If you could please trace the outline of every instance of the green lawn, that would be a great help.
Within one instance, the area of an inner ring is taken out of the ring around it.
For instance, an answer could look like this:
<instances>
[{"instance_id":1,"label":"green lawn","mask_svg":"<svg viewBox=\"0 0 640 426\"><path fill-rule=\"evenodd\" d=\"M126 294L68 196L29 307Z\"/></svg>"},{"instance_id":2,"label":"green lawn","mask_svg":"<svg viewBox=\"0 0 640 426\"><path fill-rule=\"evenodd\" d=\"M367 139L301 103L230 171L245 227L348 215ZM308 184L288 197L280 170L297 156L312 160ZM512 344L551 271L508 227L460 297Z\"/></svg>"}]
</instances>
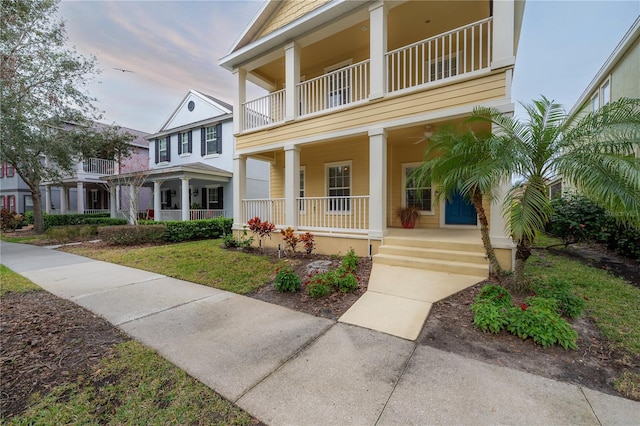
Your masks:
<instances>
[{"instance_id":1,"label":"green lawn","mask_svg":"<svg viewBox=\"0 0 640 426\"><path fill-rule=\"evenodd\" d=\"M249 293L259 288L272 280L278 265L264 257L221 248L222 240L204 240L191 242L139 248L117 248L99 249L88 246L68 247L67 251L91 258L149 271L241 294Z\"/></svg>"},{"instance_id":2,"label":"green lawn","mask_svg":"<svg viewBox=\"0 0 640 426\"><path fill-rule=\"evenodd\" d=\"M22 293L41 290L41 288L29 280L14 272L5 266L0 264L0 296L1 296L8 292Z\"/></svg>"},{"instance_id":3,"label":"green lawn","mask_svg":"<svg viewBox=\"0 0 640 426\"><path fill-rule=\"evenodd\" d=\"M21 415L13 418L5 424L12 425L52 425L59 424L94 425L102 424L173 425L199 424L214 425L247 425L253 422L249 415L155 353L134 341L129 341L116 346L114 355L103 359L99 367L77 383L58 386L45 395L34 395L33 404Z\"/></svg>"}]
</instances>

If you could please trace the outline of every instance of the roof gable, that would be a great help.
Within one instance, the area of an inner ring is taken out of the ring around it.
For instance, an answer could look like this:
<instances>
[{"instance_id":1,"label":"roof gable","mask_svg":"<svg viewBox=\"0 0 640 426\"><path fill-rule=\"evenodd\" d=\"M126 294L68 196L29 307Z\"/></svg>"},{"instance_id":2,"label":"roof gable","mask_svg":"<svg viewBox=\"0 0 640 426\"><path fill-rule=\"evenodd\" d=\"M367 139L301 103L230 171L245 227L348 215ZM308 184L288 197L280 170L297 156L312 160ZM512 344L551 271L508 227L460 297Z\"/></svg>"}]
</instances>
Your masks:
<instances>
[{"instance_id":1,"label":"roof gable","mask_svg":"<svg viewBox=\"0 0 640 426\"><path fill-rule=\"evenodd\" d=\"M175 128L212 118L232 114L233 109L231 105L212 96L201 93L195 90L190 90L169 117L159 129L158 133Z\"/></svg>"}]
</instances>

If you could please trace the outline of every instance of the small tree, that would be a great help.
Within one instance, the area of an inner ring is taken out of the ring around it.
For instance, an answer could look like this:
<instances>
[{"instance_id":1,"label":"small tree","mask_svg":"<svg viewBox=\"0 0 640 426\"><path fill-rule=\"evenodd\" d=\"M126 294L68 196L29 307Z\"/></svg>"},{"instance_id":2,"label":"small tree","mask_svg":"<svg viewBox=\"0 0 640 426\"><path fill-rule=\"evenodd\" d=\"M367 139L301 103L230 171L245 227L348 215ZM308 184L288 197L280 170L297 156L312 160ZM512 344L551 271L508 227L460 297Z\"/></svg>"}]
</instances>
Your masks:
<instances>
[{"instance_id":1,"label":"small tree","mask_svg":"<svg viewBox=\"0 0 640 426\"><path fill-rule=\"evenodd\" d=\"M132 189L129 195L128 221L132 224L138 224L138 216L140 196L140 192L147 179L148 164L137 158L128 160L125 165L119 160L119 173L108 178L102 185L105 189L111 193L116 193L120 187L128 187Z\"/></svg>"}]
</instances>

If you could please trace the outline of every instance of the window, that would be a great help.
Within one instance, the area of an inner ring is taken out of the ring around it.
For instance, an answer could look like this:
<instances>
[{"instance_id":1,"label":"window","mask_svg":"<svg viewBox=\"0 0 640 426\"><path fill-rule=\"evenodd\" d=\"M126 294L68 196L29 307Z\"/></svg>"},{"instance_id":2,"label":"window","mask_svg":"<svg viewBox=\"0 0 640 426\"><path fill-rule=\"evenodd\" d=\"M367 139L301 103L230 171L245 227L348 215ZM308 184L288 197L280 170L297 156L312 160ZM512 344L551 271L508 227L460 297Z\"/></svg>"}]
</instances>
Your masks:
<instances>
[{"instance_id":1,"label":"window","mask_svg":"<svg viewBox=\"0 0 640 426\"><path fill-rule=\"evenodd\" d=\"M450 77L457 75L457 54L452 54L451 56L447 56L438 58L440 60L431 61L430 72L430 81L435 81Z\"/></svg>"},{"instance_id":2,"label":"window","mask_svg":"<svg viewBox=\"0 0 640 426\"><path fill-rule=\"evenodd\" d=\"M336 212L339 211L350 211L351 179L351 162L345 163L338 163L326 165L327 187L327 196L334 198L329 200L328 205L328 211Z\"/></svg>"},{"instance_id":3,"label":"window","mask_svg":"<svg viewBox=\"0 0 640 426\"><path fill-rule=\"evenodd\" d=\"M201 130L201 155L203 156L207 155L220 154L222 153L222 125L219 123L214 126L206 127Z\"/></svg>"},{"instance_id":4,"label":"window","mask_svg":"<svg viewBox=\"0 0 640 426\"><path fill-rule=\"evenodd\" d=\"M90 199L91 209L99 209L99 200L98 195L99 197L98 191L97 189L94 189L90 190Z\"/></svg>"},{"instance_id":5,"label":"window","mask_svg":"<svg viewBox=\"0 0 640 426\"><path fill-rule=\"evenodd\" d=\"M168 137L157 139L156 142L156 163L161 162L166 162L170 161L170 150L169 152L170 146L169 142L170 140L170 136L166 136Z\"/></svg>"},{"instance_id":6,"label":"window","mask_svg":"<svg viewBox=\"0 0 640 426\"><path fill-rule=\"evenodd\" d=\"M597 111L599 107L599 96L597 92L592 99L591 101L592 107L592 111Z\"/></svg>"},{"instance_id":7,"label":"window","mask_svg":"<svg viewBox=\"0 0 640 426\"><path fill-rule=\"evenodd\" d=\"M165 190L161 190L161 205L163 209L171 209L171 191L172 190L169 189Z\"/></svg>"},{"instance_id":8,"label":"window","mask_svg":"<svg viewBox=\"0 0 640 426\"><path fill-rule=\"evenodd\" d=\"M7 196L8 202L7 206L6 207L9 211L14 212L18 211L17 210L16 203L16 197L13 195L9 195L11 196Z\"/></svg>"},{"instance_id":9,"label":"window","mask_svg":"<svg viewBox=\"0 0 640 426\"><path fill-rule=\"evenodd\" d=\"M609 103L611 99L610 98L611 94L610 93L610 80L607 80L603 85L601 89L602 91L602 106L603 106Z\"/></svg>"},{"instance_id":10,"label":"window","mask_svg":"<svg viewBox=\"0 0 640 426\"><path fill-rule=\"evenodd\" d=\"M432 206L432 187L417 187L414 182L410 177L410 173L418 167L420 163L411 163L409 164L403 164L403 187L404 189L402 202L404 207L414 206L423 212L433 213Z\"/></svg>"},{"instance_id":11,"label":"window","mask_svg":"<svg viewBox=\"0 0 640 426\"><path fill-rule=\"evenodd\" d=\"M206 209L212 209L219 210L223 209L223 187L206 187L207 195L207 204Z\"/></svg>"},{"instance_id":12,"label":"window","mask_svg":"<svg viewBox=\"0 0 640 426\"><path fill-rule=\"evenodd\" d=\"M15 175L15 171L14 167L11 164L5 163L2 166L2 177L6 176L7 177L12 177Z\"/></svg>"},{"instance_id":13,"label":"window","mask_svg":"<svg viewBox=\"0 0 640 426\"><path fill-rule=\"evenodd\" d=\"M299 195L300 199L299 204L299 210L304 212L305 208L305 203L304 199L305 195L305 174L306 170L304 166L300 168L300 178Z\"/></svg>"},{"instance_id":14,"label":"window","mask_svg":"<svg viewBox=\"0 0 640 426\"><path fill-rule=\"evenodd\" d=\"M191 130L186 132L178 133L178 154L181 155L186 154L190 154L192 150L192 134Z\"/></svg>"},{"instance_id":15,"label":"window","mask_svg":"<svg viewBox=\"0 0 640 426\"><path fill-rule=\"evenodd\" d=\"M25 195L24 198L24 208L25 212L28 211L32 211L33 209L33 200L31 195Z\"/></svg>"}]
</instances>

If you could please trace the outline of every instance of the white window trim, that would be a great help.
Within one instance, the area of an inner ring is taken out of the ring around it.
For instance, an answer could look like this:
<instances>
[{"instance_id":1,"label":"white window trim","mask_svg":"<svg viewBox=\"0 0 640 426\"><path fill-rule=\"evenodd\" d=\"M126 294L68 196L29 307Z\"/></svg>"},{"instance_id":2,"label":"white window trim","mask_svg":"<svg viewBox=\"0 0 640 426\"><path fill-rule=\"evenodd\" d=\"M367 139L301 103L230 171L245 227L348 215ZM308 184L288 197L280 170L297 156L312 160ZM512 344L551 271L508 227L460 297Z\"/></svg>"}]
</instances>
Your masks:
<instances>
[{"instance_id":1,"label":"white window trim","mask_svg":"<svg viewBox=\"0 0 640 426\"><path fill-rule=\"evenodd\" d=\"M611 102L611 76L608 76L603 82L600 86L599 89L600 107L602 107ZM608 87L608 98L609 98L605 104L605 95L604 97L605 92L604 90L607 85Z\"/></svg>"},{"instance_id":2,"label":"white window trim","mask_svg":"<svg viewBox=\"0 0 640 426\"><path fill-rule=\"evenodd\" d=\"M593 112L597 111L600 107L600 103L599 88L591 98L590 103L591 103L592 111Z\"/></svg>"},{"instance_id":3,"label":"white window trim","mask_svg":"<svg viewBox=\"0 0 640 426\"><path fill-rule=\"evenodd\" d=\"M214 158L214 156L220 156L220 153L216 152L215 153L215 149L218 147L214 145L214 152L210 153L208 153L208 149L209 143L213 143L215 145L216 139L218 136L216 130L216 126L215 124L211 126L205 126L205 153L204 157L207 158ZM213 129L214 138L210 140L208 136L208 131L209 127Z\"/></svg>"},{"instance_id":4,"label":"white window trim","mask_svg":"<svg viewBox=\"0 0 640 426\"><path fill-rule=\"evenodd\" d=\"M403 207L406 207L407 203L406 196L406 168L415 168L421 165L421 162L414 162L412 163L402 163L402 177L401 202ZM434 210L435 198L434 200L435 193L433 183L430 188L431 196L431 210L420 210L420 215L435 215L435 208Z\"/></svg>"},{"instance_id":5,"label":"white window trim","mask_svg":"<svg viewBox=\"0 0 640 426\"><path fill-rule=\"evenodd\" d=\"M325 185L325 197L330 198L329 193L329 168L333 167L344 166L348 166L350 170L349 181L349 190L350 194L349 197L353 197L353 171L352 160L343 161L328 163L324 163L325 175L324 179ZM327 207L326 214L340 215L341 214L351 214L351 208L344 210L329 210ZM349 205L351 206L351 202Z\"/></svg>"},{"instance_id":6,"label":"white window trim","mask_svg":"<svg viewBox=\"0 0 640 426\"><path fill-rule=\"evenodd\" d=\"M189 132L187 131L185 132L181 132L181 152L182 152L181 156L186 156L192 154L190 153L188 143L189 145ZM185 146L186 144L186 148L185 150Z\"/></svg>"},{"instance_id":7,"label":"white window trim","mask_svg":"<svg viewBox=\"0 0 640 426\"><path fill-rule=\"evenodd\" d=\"M221 154L215 153L213 154L206 154L203 158L207 159L218 158L222 155Z\"/></svg>"},{"instance_id":8,"label":"white window trim","mask_svg":"<svg viewBox=\"0 0 640 426\"><path fill-rule=\"evenodd\" d=\"M158 141L158 157L159 161L158 164L165 164L169 162L168 160L162 160L162 154L163 150L166 154L166 156L168 156L169 146L169 137L163 137L165 138L160 138ZM164 150L160 147L162 147L162 144L163 140L165 143L165 148Z\"/></svg>"}]
</instances>

